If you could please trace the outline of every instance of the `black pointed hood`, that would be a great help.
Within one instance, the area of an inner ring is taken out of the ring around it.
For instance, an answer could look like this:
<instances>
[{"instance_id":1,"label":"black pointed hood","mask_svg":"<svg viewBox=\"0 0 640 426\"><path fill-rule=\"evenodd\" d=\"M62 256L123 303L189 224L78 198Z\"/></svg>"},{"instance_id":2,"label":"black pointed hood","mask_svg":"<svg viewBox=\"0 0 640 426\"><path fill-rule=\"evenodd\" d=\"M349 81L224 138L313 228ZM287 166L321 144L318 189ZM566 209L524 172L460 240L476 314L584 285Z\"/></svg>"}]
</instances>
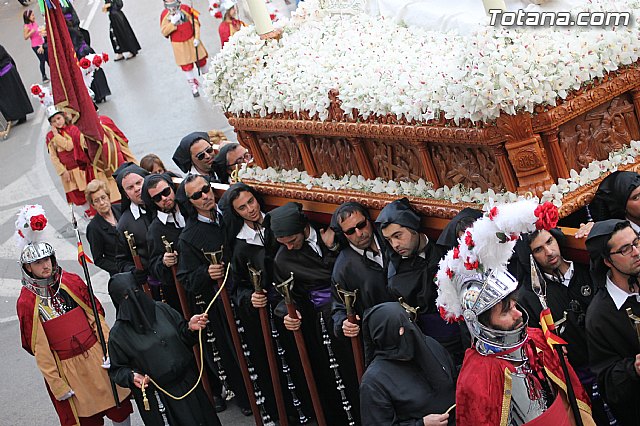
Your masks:
<instances>
[{"instance_id":1,"label":"black pointed hood","mask_svg":"<svg viewBox=\"0 0 640 426\"><path fill-rule=\"evenodd\" d=\"M590 213L594 221L604 221L608 219L619 219L624 220L626 217L626 204L631 194L640 184L640 174L634 172L622 171L616 171L605 178L600 184L592 201L589 206Z\"/></svg>"},{"instance_id":2,"label":"black pointed hood","mask_svg":"<svg viewBox=\"0 0 640 426\"><path fill-rule=\"evenodd\" d=\"M392 224L396 224L413 230L418 232L420 225L420 217L413 211L407 198L404 198L394 201L383 208L375 222L381 230Z\"/></svg>"},{"instance_id":3,"label":"black pointed hood","mask_svg":"<svg viewBox=\"0 0 640 426\"><path fill-rule=\"evenodd\" d=\"M122 212L126 211L129 207L131 203L124 190L122 183L122 181L128 174L133 173L137 174L144 178L150 173L132 162L126 162L119 166L116 170L112 175L116 181L119 191L121 195L121 210Z\"/></svg>"},{"instance_id":4,"label":"black pointed hood","mask_svg":"<svg viewBox=\"0 0 640 426\"><path fill-rule=\"evenodd\" d=\"M183 137L180 143L176 149L172 158L175 164L185 173L189 173L193 165L190 150L191 146L197 141L202 139L210 143L210 138L206 132L193 132Z\"/></svg>"}]
</instances>

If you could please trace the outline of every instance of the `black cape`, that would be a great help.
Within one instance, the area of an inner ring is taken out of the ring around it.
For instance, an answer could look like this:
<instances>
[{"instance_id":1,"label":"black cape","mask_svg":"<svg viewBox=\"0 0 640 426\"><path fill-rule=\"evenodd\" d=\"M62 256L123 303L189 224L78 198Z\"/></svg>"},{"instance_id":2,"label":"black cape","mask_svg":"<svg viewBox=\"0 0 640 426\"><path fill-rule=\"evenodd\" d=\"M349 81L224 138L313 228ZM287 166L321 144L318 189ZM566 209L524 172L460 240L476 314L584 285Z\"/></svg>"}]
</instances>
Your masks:
<instances>
[{"instance_id":1,"label":"black cape","mask_svg":"<svg viewBox=\"0 0 640 426\"><path fill-rule=\"evenodd\" d=\"M123 5L122 0L110 0L111 7L109 8L110 30L110 39L115 53L121 53L128 52L135 54L141 49L140 45L126 17L122 11Z\"/></svg>"},{"instance_id":2,"label":"black cape","mask_svg":"<svg viewBox=\"0 0 640 426\"><path fill-rule=\"evenodd\" d=\"M26 115L33 112L33 108L18 71L15 62L2 45L0 45L0 75L0 104L0 112L7 121L25 119Z\"/></svg>"}]
</instances>

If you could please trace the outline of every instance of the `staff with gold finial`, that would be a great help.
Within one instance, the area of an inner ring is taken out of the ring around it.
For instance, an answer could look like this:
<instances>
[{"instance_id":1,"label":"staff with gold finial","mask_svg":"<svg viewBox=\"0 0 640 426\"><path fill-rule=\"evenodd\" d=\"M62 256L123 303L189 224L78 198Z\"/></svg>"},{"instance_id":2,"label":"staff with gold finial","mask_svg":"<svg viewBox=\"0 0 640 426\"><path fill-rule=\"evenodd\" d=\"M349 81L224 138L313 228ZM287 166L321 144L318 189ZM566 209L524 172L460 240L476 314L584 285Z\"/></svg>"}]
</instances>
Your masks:
<instances>
[{"instance_id":1,"label":"staff with gold finial","mask_svg":"<svg viewBox=\"0 0 640 426\"><path fill-rule=\"evenodd\" d=\"M357 295L357 288L355 291L351 291L341 288L340 284L336 283L335 285L338 295L344 304L346 309L347 320L353 324L357 324L356 314L353 308ZM364 367L364 358L361 339L359 334L350 338L355 363L358 382L361 383L365 368Z\"/></svg>"}]
</instances>

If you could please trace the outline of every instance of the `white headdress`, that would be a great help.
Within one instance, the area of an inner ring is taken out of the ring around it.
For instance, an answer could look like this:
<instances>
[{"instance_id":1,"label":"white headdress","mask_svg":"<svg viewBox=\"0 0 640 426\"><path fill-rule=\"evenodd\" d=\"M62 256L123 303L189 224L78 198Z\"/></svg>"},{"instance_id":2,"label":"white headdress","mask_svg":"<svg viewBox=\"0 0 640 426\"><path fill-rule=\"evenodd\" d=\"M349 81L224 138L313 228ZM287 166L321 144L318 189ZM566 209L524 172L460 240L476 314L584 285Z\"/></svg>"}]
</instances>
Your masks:
<instances>
[{"instance_id":1,"label":"white headdress","mask_svg":"<svg viewBox=\"0 0 640 426\"><path fill-rule=\"evenodd\" d=\"M37 204L24 206L18 213L15 225L16 230L14 236L17 245L21 252L29 244L41 242L44 238L44 230L48 222L45 211L44 211L43 207Z\"/></svg>"}]
</instances>

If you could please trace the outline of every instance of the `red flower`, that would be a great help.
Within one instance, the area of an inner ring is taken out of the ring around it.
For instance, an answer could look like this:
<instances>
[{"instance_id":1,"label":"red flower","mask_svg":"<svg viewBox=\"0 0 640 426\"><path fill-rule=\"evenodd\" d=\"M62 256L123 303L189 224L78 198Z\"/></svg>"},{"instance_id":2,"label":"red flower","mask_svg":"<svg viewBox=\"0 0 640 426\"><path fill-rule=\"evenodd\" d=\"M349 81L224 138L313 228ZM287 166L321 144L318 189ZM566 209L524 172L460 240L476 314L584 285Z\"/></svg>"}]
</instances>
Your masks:
<instances>
[{"instance_id":1,"label":"red flower","mask_svg":"<svg viewBox=\"0 0 640 426\"><path fill-rule=\"evenodd\" d=\"M544 204L540 205L535 209L534 214L538 219L535 225L537 230L543 229L548 230L555 228L559 219L557 207L550 202L545 202Z\"/></svg>"},{"instance_id":2,"label":"red flower","mask_svg":"<svg viewBox=\"0 0 640 426\"><path fill-rule=\"evenodd\" d=\"M474 240L473 242L472 234L468 231L466 231L465 236L465 244L467 245L469 249L472 249L475 245Z\"/></svg>"},{"instance_id":3,"label":"red flower","mask_svg":"<svg viewBox=\"0 0 640 426\"><path fill-rule=\"evenodd\" d=\"M272 21L276 19L276 15L274 14L270 14L270 18Z\"/></svg>"},{"instance_id":4,"label":"red flower","mask_svg":"<svg viewBox=\"0 0 640 426\"><path fill-rule=\"evenodd\" d=\"M79 61L79 66L83 69L88 69L91 65L91 61L85 57Z\"/></svg>"},{"instance_id":5,"label":"red flower","mask_svg":"<svg viewBox=\"0 0 640 426\"><path fill-rule=\"evenodd\" d=\"M490 220L494 220L498 213L498 211L497 207L493 207L489 212L489 214L488 216Z\"/></svg>"},{"instance_id":6,"label":"red flower","mask_svg":"<svg viewBox=\"0 0 640 426\"><path fill-rule=\"evenodd\" d=\"M32 216L30 219L30 225L31 229L35 231L39 231L43 230L46 226L47 224L47 220L45 216L41 214L40 215Z\"/></svg>"},{"instance_id":7,"label":"red flower","mask_svg":"<svg viewBox=\"0 0 640 426\"><path fill-rule=\"evenodd\" d=\"M460 251L459 246L455 246L453 250L453 259L459 259L459 257Z\"/></svg>"},{"instance_id":8,"label":"red flower","mask_svg":"<svg viewBox=\"0 0 640 426\"><path fill-rule=\"evenodd\" d=\"M36 96L41 94L42 92L42 90L40 86L36 84L35 84L31 86L31 93Z\"/></svg>"},{"instance_id":9,"label":"red flower","mask_svg":"<svg viewBox=\"0 0 640 426\"><path fill-rule=\"evenodd\" d=\"M98 68L101 66L103 61L101 56L100 55L96 55L93 59L92 62L95 67Z\"/></svg>"},{"instance_id":10,"label":"red flower","mask_svg":"<svg viewBox=\"0 0 640 426\"><path fill-rule=\"evenodd\" d=\"M454 272L449 268L447 268L446 273L446 275L450 278L448 279L452 279L454 275Z\"/></svg>"},{"instance_id":11,"label":"red flower","mask_svg":"<svg viewBox=\"0 0 640 426\"><path fill-rule=\"evenodd\" d=\"M222 17L223 17L221 12L219 11L217 11L214 15L214 17L218 19L222 19Z\"/></svg>"},{"instance_id":12,"label":"red flower","mask_svg":"<svg viewBox=\"0 0 640 426\"><path fill-rule=\"evenodd\" d=\"M19 236L22 238L26 238L25 237L21 230L17 229L19 230L17 231Z\"/></svg>"},{"instance_id":13,"label":"red flower","mask_svg":"<svg viewBox=\"0 0 640 426\"><path fill-rule=\"evenodd\" d=\"M447 317L448 313L445 309L444 307L440 306L439 308L438 306L439 313L442 319L446 321L447 323L451 324L456 322L460 322L464 318L462 316L450 318Z\"/></svg>"},{"instance_id":14,"label":"red flower","mask_svg":"<svg viewBox=\"0 0 640 426\"><path fill-rule=\"evenodd\" d=\"M108 54L103 52L102 55L102 59L104 63L108 62L109 61L109 57Z\"/></svg>"},{"instance_id":15,"label":"red flower","mask_svg":"<svg viewBox=\"0 0 640 426\"><path fill-rule=\"evenodd\" d=\"M475 262L470 262L470 258L468 256L467 259L464 263L465 268L468 270L474 270L478 268L479 266L479 261L477 260L473 261Z\"/></svg>"},{"instance_id":16,"label":"red flower","mask_svg":"<svg viewBox=\"0 0 640 426\"><path fill-rule=\"evenodd\" d=\"M519 239L520 235L516 233L510 235L510 239L511 241L515 241Z\"/></svg>"},{"instance_id":17,"label":"red flower","mask_svg":"<svg viewBox=\"0 0 640 426\"><path fill-rule=\"evenodd\" d=\"M213 3L212 7L216 9L219 8L219 4L217 3Z\"/></svg>"}]
</instances>

